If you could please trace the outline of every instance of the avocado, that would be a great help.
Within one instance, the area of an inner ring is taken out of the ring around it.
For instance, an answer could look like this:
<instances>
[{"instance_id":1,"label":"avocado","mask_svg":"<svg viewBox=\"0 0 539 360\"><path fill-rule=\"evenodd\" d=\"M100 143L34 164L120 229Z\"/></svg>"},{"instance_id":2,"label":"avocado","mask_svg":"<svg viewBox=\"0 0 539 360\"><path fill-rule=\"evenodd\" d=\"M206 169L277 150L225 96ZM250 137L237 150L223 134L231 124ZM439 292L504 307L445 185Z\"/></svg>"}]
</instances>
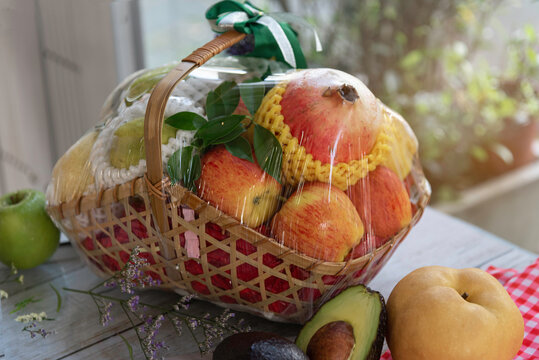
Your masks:
<instances>
[{"instance_id":1,"label":"avocado","mask_svg":"<svg viewBox=\"0 0 539 360\"><path fill-rule=\"evenodd\" d=\"M113 140L110 152L110 162L112 166L119 169L123 168L127 169L132 165L137 165L141 159L145 159L145 149L143 136L144 134L144 118L138 118L125 123L120 126L114 133L115 136ZM176 136L177 129L167 124L163 124L162 135L162 144L167 144L171 138Z\"/></svg>"},{"instance_id":2,"label":"avocado","mask_svg":"<svg viewBox=\"0 0 539 360\"><path fill-rule=\"evenodd\" d=\"M355 346L355 341L352 324L344 321L334 321L329 323L328 323L317 330L310 340L306 352L310 360L349 360Z\"/></svg>"},{"instance_id":3,"label":"avocado","mask_svg":"<svg viewBox=\"0 0 539 360\"><path fill-rule=\"evenodd\" d=\"M363 285L359 285L350 287L323 305L319 309L303 327L296 340L296 345L309 356L311 360L321 359L332 360L376 360L380 359L386 325L386 313L384 297L378 292L374 291Z\"/></svg>"},{"instance_id":4,"label":"avocado","mask_svg":"<svg viewBox=\"0 0 539 360\"><path fill-rule=\"evenodd\" d=\"M287 339L275 334L264 332L247 332L232 335L223 340L216 348L213 354L213 360L308 360L307 356L292 342Z\"/></svg>"}]
</instances>

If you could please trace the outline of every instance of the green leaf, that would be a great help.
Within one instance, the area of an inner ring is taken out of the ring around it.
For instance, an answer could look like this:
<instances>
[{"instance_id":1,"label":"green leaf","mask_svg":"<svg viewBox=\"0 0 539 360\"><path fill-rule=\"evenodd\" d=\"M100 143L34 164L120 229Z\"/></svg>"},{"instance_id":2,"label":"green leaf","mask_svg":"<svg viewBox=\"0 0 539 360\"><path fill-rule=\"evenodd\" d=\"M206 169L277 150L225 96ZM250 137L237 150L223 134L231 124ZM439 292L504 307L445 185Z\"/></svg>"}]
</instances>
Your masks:
<instances>
[{"instance_id":1,"label":"green leaf","mask_svg":"<svg viewBox=\"0 0 539 360\"><path fill-rule=\"evenodd\" d=\"M170 177L173 184L177 183L181 181L185 187L194 192L196 191L195 181L200 177L201 171L201 165L200 156L196 149L191 146L187 146L182 149L175 152L169 159L167 165L167 169Z\"/></svg>"},{"instance_id":2,"label":"green leaf","mask_svg":"<svg viewBox=\"0 0 539 360\"><path fill-rule=\"evenodd\" d=\"M192 142L191 141L191 146L195 147L196 148L202 148L204 144L203 140L199 138L194 138Z\"/></svg>"},{"instance_id":3,"label":"green leaf","mask_svg":"<svg viewBox=\"0 0 539 360\"><path fill-rule=\"evenodd\" d=\"M237 137L235 140L230 141L225 144L226 149L234 156L238 157L238 158L247 160L254 163L252 155L252 151L251 147L249 143L245 138L241 137Z\"/></svg>"},{"instance_id":4,"label":"green leaf","mask_svg":"<svg viewBox=\"0 0 539 360\"><path fill-rule=\"evenodd\" d=\"M201 161L200 154L196 153L191 158L188 163L188 166L184 174L184 183L185 187L191 191L196 194L197 190L195 182L198 180L201 174Z\"/></svg>"},{"instance_id":5,"label":"green leaf","mask_svg":"<svg viewBox=\"0 0 539 360\"><path fill-rule=\"evenodd\" d=\"M245 117L244 115L228 115L230 116L220 117L210 121L203 125L195 134L195 138L199 138L203 139L204 143L204 147L209 145L214 141L227 135L236 129L240 124Z\"/></svg>"},{"instance_id":6,"label":"green leaf","mask_svg":"<svg viewBox=\"0 0 539 360\"><path fill-rule=\"evenodd\" d=\"M167 163L167 170L169 175L171 179L172 184L175 184L181 182L182 178L181 171L181 149L173 153L173 154L169 159Z\"/></svg>"},{"instance_id":7,"label":"green leaf","mask_svg":"<svg viewBox=\"0 0 539 360\"><path fill-rule=\"evenodd\" d=\"M254 115L258 109L262 101L265 94L265 87L263 83L261 83L261 79L257 78L254 78L250 80L243 83L240 87L240 94L243 101L250 114Z\"/></svg>"},{"instance_id":8,"label":"green leaf","mask_svg":"<svg viewBox=\"0 0 539 360\"><path fill-rule=\"evenodd\" d=\"M15 308L9 313L11 314L15 313L23 309L28 305L34 303L36 303L42 300L43 299L35 299L34 296L32 296L30 297L25 299L15 304Z\"/></svg>"},{"instance_id":9,"label":"green leaf","mask_svg":"<svg viewBox=\"0 0 539 360\"><path fill-rule=\"evenodd\" d=\"M254 150L257 161L261 168L279 182L280 182L280 178L282 159L282 149L280 144L276 137L270 131L255 123L254 136Z\"/></svg>"},{"instance_id":10,"label":"green leaf","mask_svg":"<svg viewBox=\"0 0 539 360\"><path fill-rule=\"evenodd\" d=\"M123 343L124 342L128 349L129 355L129 360L134 360L133 353L133 349L131 345L125 337L120 334L117 335L122 339Z\"/></svg>"},{"instance_id":11,"label":"green leaf","mask_svg":"<svg viewBox=\"0 0 539 360\"><path fill-rule=\"evenodd\" d=\"M232 114L239 104L240 94L239 88L238 88L236 83L232 81L225 81L214 90L209 92L207 96L205 110L206 108L206 115L210 121L219 117L226 116Z\"/></svg>"},{"instance_id":12,"label":"green leaf","mask_svg":"<svg viewBox=\"0 0 539 360\"><path fill-rule=\"evenodd\" d=\"M50 286L55 293L57 297L57 305L56 312L58 313L60 311L62 303L62 299L60 294L58 290L50 283L49 284Z\"/></svg>"},{"instance_id":13,"label":"green leaf","mask_svg":"<svg viewBox=\"0 0 539 360\"><path fill-rule=\"evenodd\" d=\"M208 146L210 145L214 145L227 143L236 139L243 133L247 130L240 124L229 133L226 135L217 139L213 140Z\"/></svg>"},{"instance_id":14,"label":"green leaf","mask_svg":"<svg viewBox=\"0 0 539 360\"><path fill-rule=\"evenodd\" d=\"M272 72L270 66L268 66L265 72L262 74L261 79L261 80L265 80L268 76L272 75Z\"/></svg>"},{"instance_id":15,"label":"green leaf","mask_svg":"<svg viewBox=\"0 0 539 360\"><path fill-rule=\"evenodd\" d=\"M177 129L184 130L197 130L208 122L201 116L193 112L183 111L185 112L179 112L169 117L165 121L165 123Z\"/></svg>"}]
</instances>

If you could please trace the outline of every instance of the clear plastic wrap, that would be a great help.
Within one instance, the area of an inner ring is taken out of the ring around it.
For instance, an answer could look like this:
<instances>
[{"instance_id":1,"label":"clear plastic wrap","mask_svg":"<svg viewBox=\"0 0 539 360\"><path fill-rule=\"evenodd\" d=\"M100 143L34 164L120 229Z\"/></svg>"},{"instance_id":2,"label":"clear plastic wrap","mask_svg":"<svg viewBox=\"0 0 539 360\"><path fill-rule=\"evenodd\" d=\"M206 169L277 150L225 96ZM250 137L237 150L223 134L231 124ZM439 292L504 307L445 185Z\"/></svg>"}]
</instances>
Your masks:
<instances>
[{"instance_id":1,"label":"clear plastic wrap","mask_svg":"<svg viewBox=\"0 0 539 360\"><path fill-rule=\"evenodd\" d=\"M166 215L165 227L160 230L153 210L152 191L146 177L144 119L151 93L155 86L177 63L133 74L115 89L105 103L100 123L79 140L56 164L47 193L49 213L92 267L101 275L108 276L122 268L135 246L147 261L146 273L151 284L183 293L191 293L220 305L252 312L276 320L304 322L320 304L350 285L367 282L373 278L421 215L431 192L417 159L418 142L405 120L379 101L359 79L334 69L288 70L282 63L258 58L216 57L196 70L174 88L166 105L161 141L161 158L164 171L162 186Z\"/></svg>"}]
</instances>

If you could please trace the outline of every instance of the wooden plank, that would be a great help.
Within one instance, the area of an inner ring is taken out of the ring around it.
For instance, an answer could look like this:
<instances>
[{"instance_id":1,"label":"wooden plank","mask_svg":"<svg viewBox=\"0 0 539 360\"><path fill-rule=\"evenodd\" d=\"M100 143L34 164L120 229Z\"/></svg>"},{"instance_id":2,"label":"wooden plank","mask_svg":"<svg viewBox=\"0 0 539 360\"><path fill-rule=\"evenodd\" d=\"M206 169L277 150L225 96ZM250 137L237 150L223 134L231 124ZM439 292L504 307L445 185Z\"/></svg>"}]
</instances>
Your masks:
<instances>
[{"instance_id":1,"label":"wooden plank","mask_svg":"<svg viewBox=\"0 0 539 360\"><path fill-rule=\"evenodd\" d=\"M14 293L10 299L3 301L3 318L0 322L0 355L4 350L6 359L24 360L29 359L73 360L84 359L111 359L127 358L127 348L117 333L122 333L134 347L135 359L144 359L131 325L117 307L112 311L113 323L104 329L98 322L98 315L94 304L89 296L63 292L64 305L59 315L55 315L56 299L47 282L51 280L58 289L64 286L86 289L98 282L97 278L77 259L75 252L69 245L60 248L49 263L25 274L25 281L29 287L24 292ZM493 236L475 227L428 208L423 218L397 250L386 266L371 283L371 287L380 291L386 298L397 281L410 271L421 266L435 264L456 267L478 267L485 268L489 265L521 268L533 262L537 255L523 250ZM46 311L51 316L57 317L56 321L48 323L58 333L46 339L30 340L28 336L20 332L22 325L13 321L14 315L7 314L16 302L33 295L43 297L42 301L29 307L29 311ZM203 359L196 355L196 345L188 335L177 338L170 327L166 326L160 331L170 348L168 360ZM255 329L275 332L293 338L300 328L295 325L275 323L246 314L237 314L248 319L249 324ZM147 290L143 295L151 303L172 303L177 297L173 294ZM219 307L203 302L195 302L191 310L195 313L208 312L213 315L220 311Z\"/></svg>"},{"instance_id":2,"label":"wooden plank","mask_svg":"<svg viewBox=\"0 0 539 360\"><path fill-rule=\"evenodd\" d=\"M62 308L59 314L55 313L57 302L56 297L48 282L41 285L30 288L26 291L14 295L2 304L3 314L2 329L5 335L0 338L0 348L4 349L7 359L55 359L64 354L75 351L80 348L96 342L128 327L127 321L115 321L107 328L97 329L98 314L90 297L82 295L71 294L67 297L64 291ZM15 317L20 314L8 314L16 303L31 296L43 299L20 312L23 313L45 311L49 317L57 318L57 320L44 323L48 329L58 332L45 339L30 339L29 334L20 332L24 325L14 321ZM70 287L90 286L90 284L97 283L98 279L86 267L57 278L51 282L58 290L65 286ZM112 311L113 319L119 317L119 311Z\"/></svg>"},{"instance_id":3,"label":"wooden plank","mask_svg":"<svg viewBox=\"0 0 539 360\"><path fill-rule=\"evenodd\" d=\"M421 221L411 231L408 238L404 240L387 264L368 286L381 292L386 299L397 282L408 273L420 267L430 265L440 265L458 268L473 267L487 268L490 263L502 267L507 266L511 267L519 265L523 267L532 263L537 255L517 247L461 220L448 216L431 208L427 208ZM509 261L508 253L516 257Z\"/></svg>"},{"instance_id":4,"label":"wooden plank","mask_svg":"<svg viewBox=\"0 0 539 360\"><path fill-rule=\"evenodd\" d=\"M99 323L99 316L91 297L81 294L62 292L63 302L61 313L55 314L56 297L47 282L11 296L8 300L3 302L3 320L0 327L4 333L0 340L0 346L7 359L85 359L89 358L110 359L118 359L118 351L125 348L123 341L117 334L127 331L127 335L132 336L129 340L135 346L137 342L133 331L129 332L131 325L119 307L115 305L111 313L113 320L109 326L103 328ZM55 321L45 323L48 328L57 332L45 339L30 339L28 334L20 332L23 325L12 320L19 314L8 314L15 304L31 295L43 300L30 306L21 313L46 311L50 317L56 317ZM58 289L65 287L72 287L80 289L86 289L101 281L86 267L56 278L52 283ZM171 327L165 327L162 332L171 349L180 353L196 351L197 347L188 335L183 335L180 339L175 336ZM241 314L258 329L288 333L293 336L300 327L274 323L246 314ZM172 293L157 291L146 291L141 294L146 302L154 304L170 304L177 300L177 296ZM201 301L195 301L190 310L195 314L209 313L213 315L219 313L223 309ZM136 353L140 355L140 349L135 347ZM108 291L116 297L119 293Z\"/></svg>"},{"instance_id":5,"label":"wooden plank","mask_svg":"<svg viewBox=\"0 0 539 360\"><path fill-rule=\"evenodd\" d=\"M534 263L538 256L539 255L524 251L518 248L514 248L508 252L486 263L480 265L481 269L487 269L490 265L501 268L513 268L517 270L521 271L530 264Z\"/></svg>"},{"instance_id":6,"label":"wooden plank","mask_svg":"<svg viewBox=\"0 0 539 360\"><path fill-rule=\"evenodd\" d=\"M42 265L33 269L25 270L20 270L17 275L24 275L24 284L20 284L12 282L0 285L0 288L8 292L11 297L16 294L30 289L38 285L48 282L82 268L86 266L85 265L71 246L66 244L60 246L51 259ZM5 278L10 272L9 268L0 263L0 280Z\"/></svg>"},{"instance_id":7,"label":"wooden plank","mask_svg":"<svg viewBox=\"0 0 539 360\"><path fill-rule=\"evenodd\" d=\"M56 360L74 360L93 359L112 360L128 358L128 351L126 345L120 337L116 335L106 339L100 343L90 346L68 356ZM174 358L175 354L198 354L198 349L196 344L189 334L187 329L184 329L182 336L178 337L170 325L166 321L160 331L160 335L169 349L166 359ZM249 325L258 331L266 331L278 333L282 336L288 337L292 339L297 335L301 327L299 325L278 323L269 321L246 313L236 312L235 318L242 318ZM199 301L194 301L190 308L190 313L200 315L208 313L213 317L219 314L223 309L207 302ZM134 351L134 357L136 360L144 358L135 333L133 328L122 333L132 346ZM193 358L201 358L198 355Z\"/></svg>"}]
</instances>

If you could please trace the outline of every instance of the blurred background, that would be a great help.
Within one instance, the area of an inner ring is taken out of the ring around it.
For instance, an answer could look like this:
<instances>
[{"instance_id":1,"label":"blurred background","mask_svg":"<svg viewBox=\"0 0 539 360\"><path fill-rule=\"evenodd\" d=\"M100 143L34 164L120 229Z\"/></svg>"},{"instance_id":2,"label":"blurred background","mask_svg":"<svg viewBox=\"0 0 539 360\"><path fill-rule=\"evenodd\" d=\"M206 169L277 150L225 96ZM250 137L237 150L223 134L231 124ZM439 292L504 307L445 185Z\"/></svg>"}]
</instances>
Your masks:
<instances>
[{"instance_id":1,"label":"blurred background","mask_svg":"<svg viewBox=\"0 0 539 360\"><path fill-rule=\"evenodd\" d=\"M420 155L425 172L433 187L432 206L470 222L528 249L539 253L539 0L334 0L255 0L254 4L270 12L288 11L305 18L317 28L324 47L322 54L306 49L309 65L338 68L360 77L382 101L402 114L414 129L420 144ZM45 190L54 163L83 133L98 121L101 107L106 97L125 76L140 68L153 67L181 58L214 36L204 18L205 11L215 0L0 0L0 194L27 186Z\"/></svg>"}]
</instances>

